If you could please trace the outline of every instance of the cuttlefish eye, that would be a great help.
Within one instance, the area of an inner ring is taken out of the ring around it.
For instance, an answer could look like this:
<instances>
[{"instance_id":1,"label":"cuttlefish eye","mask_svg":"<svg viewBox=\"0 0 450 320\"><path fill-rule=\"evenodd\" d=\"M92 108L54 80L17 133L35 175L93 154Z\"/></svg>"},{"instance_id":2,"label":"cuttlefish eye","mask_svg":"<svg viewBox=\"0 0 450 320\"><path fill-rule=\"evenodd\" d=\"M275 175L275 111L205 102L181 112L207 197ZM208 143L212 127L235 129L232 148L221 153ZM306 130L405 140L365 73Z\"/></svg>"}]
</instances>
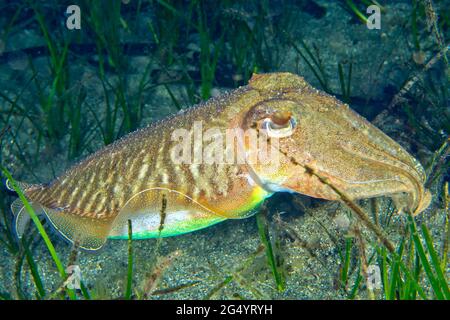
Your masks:
<instances>
[{"instance_id":1,"label":"cuttlefish eye","mask_svg":"<svg viewBox=\"0 0 450 320\"><path fill-rule=\"evenodd\" d=\"M262 125L262 129L266 131L267 135L274 138L281 138L290 136L293 132L296 125L295 120L290 112L278 112L269 117L264 119Z\"/></svg>"}]
</instances>

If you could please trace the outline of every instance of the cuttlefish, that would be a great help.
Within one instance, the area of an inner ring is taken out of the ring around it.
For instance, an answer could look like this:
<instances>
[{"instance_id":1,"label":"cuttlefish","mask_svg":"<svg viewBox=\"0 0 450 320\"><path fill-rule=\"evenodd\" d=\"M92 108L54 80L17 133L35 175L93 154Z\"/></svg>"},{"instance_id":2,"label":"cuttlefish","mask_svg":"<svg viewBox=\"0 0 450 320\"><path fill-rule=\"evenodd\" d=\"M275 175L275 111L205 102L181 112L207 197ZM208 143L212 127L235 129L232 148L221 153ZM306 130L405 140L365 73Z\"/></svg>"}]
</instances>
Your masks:
<instances>
[{"instance_id":1,"label":"cuttlefish","mask_svg":"<svg viewBox=\"0 0 450 320\"><path fill-rule=\"evenodd\" d=\"M254 74L248 85L217 97L132 133L96 152L72 167L53 181L43 184L17 183L36 212L45 215L52 225L63 237L87 250L99 250L108 239L127 239L130 220L133 239L142 239L173 236L201 229L225 220L248 217L255 213L262 202L276 192L291 192L329 200L340 200L336 188L355 200L386 195L394 198L415 215L426 209L431 201L430 192L424 188L425 174L421 164L396 142L336 98L312 87L301 77L288 73ZM230 129L237 129L235 150L224 148L227 153L241 148L244 152L240 161L205 161L208 152L219 148L201 148L205 142L201 135L212 129L215 133L214 137ZM238 136L252 129L271 151L266 161L249 161L249 157L260 151L248 138ZM18 198L12 205L17 233L21 236L30 217ZM179 153L180 135L174 140L174 133L184 128L183 147L193 147L185 157L190 161L174 161L174 151ZM318 177L326 178L329 183L325 184ZM314 176L307 168L314 168ZM201 157L194 159L199 150Z\"/></svg>"}]
</instances>

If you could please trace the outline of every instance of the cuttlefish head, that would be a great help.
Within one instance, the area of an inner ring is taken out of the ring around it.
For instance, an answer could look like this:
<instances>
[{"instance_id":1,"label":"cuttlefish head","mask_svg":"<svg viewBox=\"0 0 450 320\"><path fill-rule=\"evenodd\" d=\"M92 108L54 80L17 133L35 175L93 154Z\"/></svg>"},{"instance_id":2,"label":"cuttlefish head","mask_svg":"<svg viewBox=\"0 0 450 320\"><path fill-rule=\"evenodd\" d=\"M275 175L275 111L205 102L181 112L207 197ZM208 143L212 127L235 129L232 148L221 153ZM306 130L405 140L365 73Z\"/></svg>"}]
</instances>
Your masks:
<instances>
[{"instance_id":1,"label":"cuttlefish head","mask_svg":"<svg viewBox=\"0 0 450 320\"><path fill-rule=\"evenodd\" d=\"M274 161L255 161L250 165L250 169L264 187L273 191L291 191L318 198L333 200L339 200L340 196L331 188L330 184L353 199L369 198L385 195L392 197L404 209L416 214L426 209L431 202L431 194L423 187L426 177L422 165L396 142L340 101L329 95L314 89L300 77L286 72L253 76L249 85L252 90L256 90L259 95L258 101L246 112L241 124L243 128L256 128L262 136L266 136L271 149L267 152ZM312 175L308 168L313 168L318 175ZM317 176L323 177L329 183L325 184Z\"/></svg>"}]
</instances>

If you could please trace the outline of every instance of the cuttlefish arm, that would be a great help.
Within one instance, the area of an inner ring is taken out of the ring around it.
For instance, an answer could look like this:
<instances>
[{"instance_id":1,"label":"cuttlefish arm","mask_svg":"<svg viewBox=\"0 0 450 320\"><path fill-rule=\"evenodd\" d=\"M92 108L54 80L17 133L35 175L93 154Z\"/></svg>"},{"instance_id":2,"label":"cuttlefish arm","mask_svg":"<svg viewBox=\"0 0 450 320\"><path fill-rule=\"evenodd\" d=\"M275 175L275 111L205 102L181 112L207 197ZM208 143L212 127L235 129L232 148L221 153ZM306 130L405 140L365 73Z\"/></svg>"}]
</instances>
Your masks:
<instances>
[{"instance_id":1,"label":"cuttlefish arm","mask_svg":"<svg viewBox=\"0 0 450 320\"><path fill-rule=\"evenodd\" d=\"M260 117L267 118L283 112L296 122L290 135L278 140L281 156L280 169L276 172L269 173L269 168L263 164L255 165L254 169L260 177L266 181L277 182L280 187L314 197L332 200L339 200L339 195L305 170L305 166L314 167L321 176L328 178L328 181L354 199L368 198L384 195L392 196L407 209L416 214L426 209L431 202L431 194L424 187L426 176L421 164L397 143L346 105L329 95L314 89L301 78L290 74L273 74L269 76L257 76L249 84L259 89L261 93L270 96L277 92L277 100L272 100L253 109L244 121L243 126L261 122Z\"/></svg>"}]
</instances>

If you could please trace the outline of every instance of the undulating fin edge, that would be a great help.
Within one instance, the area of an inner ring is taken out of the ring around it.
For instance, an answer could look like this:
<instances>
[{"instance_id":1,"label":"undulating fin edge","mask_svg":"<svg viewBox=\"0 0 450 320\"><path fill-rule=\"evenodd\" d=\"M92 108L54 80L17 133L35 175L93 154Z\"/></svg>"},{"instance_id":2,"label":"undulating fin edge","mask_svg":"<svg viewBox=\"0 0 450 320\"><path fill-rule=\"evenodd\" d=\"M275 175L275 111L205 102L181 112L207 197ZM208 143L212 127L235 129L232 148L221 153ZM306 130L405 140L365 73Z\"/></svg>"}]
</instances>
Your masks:
<instances>
[{"instance_id":1,"label":"undulating fin edge","mask_svg":"<svg viewBox=\"0 0 450 320\"><path fill-rule=\"evenodd\" d=\"M83 250L94 251L98 250L105 244L110 227L110 222L107 221L103 222L96 221L92 223L92 219L74 215L60 210L43 207L41 204L29 201L37 216L44 215L54 229L73 245L77 241L79 246ZM31 219L21 200L18 197L11 205L11 210L14 216L14 227L17 237L21 240Z\"/></svg>"},{"instance_id":2,"label":"undulating fin edge","mask_svg":"<svg viewBox=\"0 0 450 320\"><path fill-rule=\"evenodd\" d=\"M17 181L15 181L16 184L20 189L24 191L38 185L23 182ZM11 182L8 178L5 183L6 188L11 191L14 192L15 192L15 190L11 184Z\"/></svg>"},{"instance_id":3,"label":"undulating fin edge","mask_svg":"<svg viewBox=\"0 0 450 320\"><path fill-rule=\"evenodd\" d=\"M106 241L111 227L112 222L108 219L102 220L75 215L61 210L42 207L44 213L51 224L66 240L73 244L77 243L77 246L82 249L90 251L96 251L102 248Z\"/></svg>"},{"instance_id":4,"label":"undulating fin edge","mask_svg":"<svg viewBox=\"0 0 450 320\"><path fill-rule=\"evenodd\" d=\"M30 220L30 216L29 215L26 211L22 201L18 198L12 202L11 206L11 210L14 216L14 229L18 238L21 239ZM30 205L32 205L33 207L33 205L30 201Z\"/></svg>"}]
</instances>

